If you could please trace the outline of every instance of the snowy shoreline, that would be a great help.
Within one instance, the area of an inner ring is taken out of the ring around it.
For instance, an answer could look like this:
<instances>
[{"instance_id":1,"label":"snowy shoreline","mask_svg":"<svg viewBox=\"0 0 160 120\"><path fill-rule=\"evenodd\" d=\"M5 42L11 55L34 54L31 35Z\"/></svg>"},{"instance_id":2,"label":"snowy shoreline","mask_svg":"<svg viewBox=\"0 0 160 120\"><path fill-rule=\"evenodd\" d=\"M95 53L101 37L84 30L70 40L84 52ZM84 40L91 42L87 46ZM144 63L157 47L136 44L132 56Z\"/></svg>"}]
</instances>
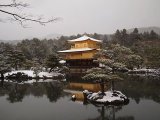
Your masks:
<instances>
[{"instance_id":1,"label":"snowy shoreline","mask_svg":"<svg viewBox=\"0 0 160 120\"><path fill-rule=\"evenodd\" d=\"M15 75L19 73L24 73L22 74L29 76L27 77L37 78L35 77L44 78L45 77L50 78L61 75L63 74L55 72L49 72L51 73L47 72L40 72L36 74L33 70L16 70L18 71L13 71L5 73L4 76L5 78L11 75Z\"/></svg>"},{"instance_id":2,"label":"snowy shoreline","mask_svg":"<svg viewBox=\"0 0 160 120\"><path fill-rule=\"evenodd\" d=\"M49 82L55 80L63 79L64 81L64 75L60 73L54 72L48 73L50 72L40 72L36 74L34 71L30 70L17 70L19 71L14 71L8 72L4 74L4 81L7 82L14 82L23 83L27 83L42 82Z\"/></svg>"},{"instance_id":3,"label":"snowy shoreline","mask_svg":"<svg viewBox=\"0 0 160 120\"><path fill-rule=\"evenodd\" d=\"M150 69L142 68L144 69L138 69L130 70L129 69L128 74L156 74L156 75L160 74L160 69Z\"/></svg>"}]
</instances>

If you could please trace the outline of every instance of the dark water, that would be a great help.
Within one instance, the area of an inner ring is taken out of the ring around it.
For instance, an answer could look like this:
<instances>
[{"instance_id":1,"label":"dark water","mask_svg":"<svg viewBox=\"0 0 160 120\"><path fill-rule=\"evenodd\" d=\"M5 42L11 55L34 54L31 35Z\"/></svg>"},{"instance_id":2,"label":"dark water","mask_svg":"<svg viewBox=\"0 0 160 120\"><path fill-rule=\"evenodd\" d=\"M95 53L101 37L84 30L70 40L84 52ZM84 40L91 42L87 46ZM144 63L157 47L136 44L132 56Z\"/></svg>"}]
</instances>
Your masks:
<instances>
[{"instance_id":1,"label":"dark water","mask_svg":"<svg viewBox=\"0 0 160 120\"><path fill-rule=\"evenodd\" d=\"M128 105L120 106L97 106L90 104L86 104L84 105L82 101L77 101L75 102L71 101L71 94L67 92L65 86L69 83L55 82L57 81L45 83L24 84L8 83L4 83L3 87L0 87L0 120L160 120L160 82L159 78L147 77L137 77L131 76L126 78L123 82L119 82L115 84L116 89L121 91L129 97L130 101Z\"/></svg>"}]
</instances>

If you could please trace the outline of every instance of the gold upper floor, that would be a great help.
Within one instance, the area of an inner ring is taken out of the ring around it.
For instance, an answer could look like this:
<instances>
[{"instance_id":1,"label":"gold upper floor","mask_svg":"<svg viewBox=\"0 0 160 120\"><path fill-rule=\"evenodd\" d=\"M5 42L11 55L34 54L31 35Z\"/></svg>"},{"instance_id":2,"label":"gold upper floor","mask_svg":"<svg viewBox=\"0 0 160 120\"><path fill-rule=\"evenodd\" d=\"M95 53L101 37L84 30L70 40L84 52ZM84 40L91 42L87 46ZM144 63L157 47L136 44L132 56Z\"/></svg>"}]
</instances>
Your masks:
<instances>
[{"instance_id":1,"label":"gold upper floor","mask_svg":"<svg viewBox=\"0 0 160 120\"><path fill-rule=\"evenodd\" d=\"M69 50L58 51L61 53L63 53L63 58L66 59L93 59L94 56L97 51L99 51L99 50L101 46L101 42L100 40L96 40L96 39L85 36L82 36L82 37L72 40L68 40L68 42L69 42L71 46Z\"/></svg>"},{"instance_id":2,"label":"gold upper floor","mask_svg":"<svg viewBox=\"0 0 160 120\"><path fill-rule=\"evenodd\" d=\"M75 49L86 48L90 48L99 49L100 47L100 43L93 41L87 40L85 41L80 41L71 43L71 49Z\"/></svg>"}]
</instances>

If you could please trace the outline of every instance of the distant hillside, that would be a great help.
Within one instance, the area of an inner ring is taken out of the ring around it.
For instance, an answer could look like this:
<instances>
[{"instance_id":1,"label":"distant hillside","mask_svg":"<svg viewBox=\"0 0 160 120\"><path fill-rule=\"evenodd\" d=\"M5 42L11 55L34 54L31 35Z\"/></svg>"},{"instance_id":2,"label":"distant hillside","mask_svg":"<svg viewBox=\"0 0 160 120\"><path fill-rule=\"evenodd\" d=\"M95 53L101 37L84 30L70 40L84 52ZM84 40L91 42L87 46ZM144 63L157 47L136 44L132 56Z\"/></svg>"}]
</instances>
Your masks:
<instances>
[{"instance_id":1,"label":"distant hillside","mask_svg":"<svg viewBox=\"0 0 160 120\"><path fill-rule=\"evenodd\" d=\"M13 44L16 45L17 43L23 41L21 40L0 40L0 42Z\"/></svg>"},{"instance_id":2,"label":"distant hillside","mask_svg":"<svg viewBox=\"0 0 160 120\"><path fill-rule=\"evenodd\" d=\"M41 39L57 39L61 37L62 35L63 34L59 34L53 33L55 34L49 34L45 36L41 37Z\"/></svg>"},{"instance_id":3,"label":"distant hillside","mask_svg":"<svg viewBox=\"0 0 160 120\"><path fill-rule=\"evenodd\" d=\"M138 28L139 33L150 32L152 30L154 30L156 33L160 35L160 27L140 27L142 28ZM126 30L129 32L127 33L129 33L133 32L134 28Z\"/></svg>"},{"instance_id":4,"label":"distant hillside","mask_svg":"<svg viewBox=\"0 0 160 120\"><path fill-rule=\"evenodd\" d=\"M30 36L25 38L25 39L29 39L30 40L34 38L37 38L41 40L44 39L57 39L61 37L62 35L63 34L52 33L54 34L50 34L43 36Z\"/></svg>"}]
</instances>

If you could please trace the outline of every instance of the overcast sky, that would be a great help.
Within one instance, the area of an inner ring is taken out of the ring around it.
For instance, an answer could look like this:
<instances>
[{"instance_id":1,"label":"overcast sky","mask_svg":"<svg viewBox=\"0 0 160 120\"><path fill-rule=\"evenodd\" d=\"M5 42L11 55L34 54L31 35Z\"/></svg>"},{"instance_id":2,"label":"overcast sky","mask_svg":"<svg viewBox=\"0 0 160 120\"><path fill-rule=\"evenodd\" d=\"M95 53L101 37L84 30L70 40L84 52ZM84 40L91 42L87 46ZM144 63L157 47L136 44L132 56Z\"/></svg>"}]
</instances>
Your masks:
<instances>
[{"instance_id":1,"label":"overcast sky","mask_svg":"<svg viewBox=\"0 0 160 120\"><path fill-rule=\"evenodd\" d=\"M5 22L7 23L0 22L0 39L7 40L23 39L29 37L42 37L47 35L56 33L66 35L71 35L85 33L94 33L107 34L114 33L117 29L121 29L126 28L126 29L138 27L160 26L160 0L25 0L30 4L30 8L23 9L24 12L35 15L44 15L45 18L57 17L61 17L62 20L42 26L36 23L28 23L30 28L22 28L19 24L15 23ZM9 17L0 12L0 19L5 19ZM5 0L0 0L4 2Z\"/></svg>"}]
</instances>

